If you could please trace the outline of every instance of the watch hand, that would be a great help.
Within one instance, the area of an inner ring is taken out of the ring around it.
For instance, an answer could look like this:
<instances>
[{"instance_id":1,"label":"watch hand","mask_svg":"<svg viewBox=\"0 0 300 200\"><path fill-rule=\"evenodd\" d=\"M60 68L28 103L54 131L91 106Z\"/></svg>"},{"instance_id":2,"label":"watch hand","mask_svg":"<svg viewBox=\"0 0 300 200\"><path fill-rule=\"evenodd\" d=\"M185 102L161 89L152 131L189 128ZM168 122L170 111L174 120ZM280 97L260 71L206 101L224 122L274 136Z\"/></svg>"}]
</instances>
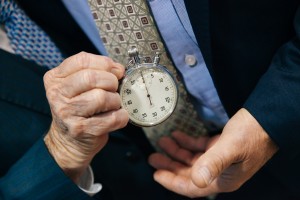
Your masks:
<instances>
[{"instance_id":1,"label":"watch hand","mask_svg":"<svg viewBox=\"0 0 300 200\"><path fill-rule=\"evenodd\" d=\"M140 72L144 85L145 83L146 93L147 91L147 96L150 102L151 107L152 105L152 104L149 92L144 78L142 71Z\"/></svg>"}]
</instances>

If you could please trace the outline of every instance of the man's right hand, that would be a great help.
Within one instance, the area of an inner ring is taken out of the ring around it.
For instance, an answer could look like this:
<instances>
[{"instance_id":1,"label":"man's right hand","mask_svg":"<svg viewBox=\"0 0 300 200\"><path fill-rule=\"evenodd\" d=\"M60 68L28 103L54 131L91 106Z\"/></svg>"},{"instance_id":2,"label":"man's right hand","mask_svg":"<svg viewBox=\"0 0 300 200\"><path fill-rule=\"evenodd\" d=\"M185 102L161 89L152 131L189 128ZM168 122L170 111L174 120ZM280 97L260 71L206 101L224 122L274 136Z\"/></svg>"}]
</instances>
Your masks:
<instances>
[{"instance_id":1,"label":"man's right hand","mask_svg":"<svg viewBox=\"0 0 300 200\"><path fill-rule=\"evenodd\" d=\"M107 57L82 52L66 59L57 67L46 73L44 77L44 83L48 100L51 110L53 119L50 130L45 137L45 143L49 151L63 171L75 182L77 182L82 173L88 166L95 155L101 150L108 140L108 133L126 126L128 119L128 114L125 110L120 108L121 106L120 96L117 92L118 86L118 80L122 78L124 74L124 67L120 64Z\"/></svg>"}]
</instances>

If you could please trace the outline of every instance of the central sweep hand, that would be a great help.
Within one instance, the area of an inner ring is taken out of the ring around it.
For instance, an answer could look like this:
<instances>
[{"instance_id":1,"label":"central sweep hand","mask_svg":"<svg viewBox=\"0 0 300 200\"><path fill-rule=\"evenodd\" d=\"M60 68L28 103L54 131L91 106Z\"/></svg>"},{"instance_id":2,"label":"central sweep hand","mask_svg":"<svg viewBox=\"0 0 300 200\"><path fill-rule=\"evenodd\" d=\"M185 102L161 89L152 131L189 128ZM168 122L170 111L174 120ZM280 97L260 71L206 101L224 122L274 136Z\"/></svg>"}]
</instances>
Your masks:
<instances>
[{"instance_id":1,"label":"central sweep hand","mask_svg":"<svg viewBox=\"0 0 300 200\"><path fill-rule=\"evenodd\" d=\"M152 103L150 95L148 90L147 85L144 78L142 71L140 72L144 85L145 83L146 93L147 91L147 96L149 100L150 104L151 107L152 105Z\"/></svg>"}]
</instances>

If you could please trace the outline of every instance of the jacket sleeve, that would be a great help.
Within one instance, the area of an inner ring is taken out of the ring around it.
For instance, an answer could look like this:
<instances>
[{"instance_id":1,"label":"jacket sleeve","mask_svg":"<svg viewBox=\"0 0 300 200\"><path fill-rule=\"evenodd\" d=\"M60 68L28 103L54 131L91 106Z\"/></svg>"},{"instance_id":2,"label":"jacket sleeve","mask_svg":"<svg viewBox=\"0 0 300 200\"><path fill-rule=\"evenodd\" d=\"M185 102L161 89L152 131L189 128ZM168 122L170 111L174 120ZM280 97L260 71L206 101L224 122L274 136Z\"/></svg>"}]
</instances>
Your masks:
<instances>
[{"instance_id":1,"label":"jacket sleeve","mask_svg":"<svg viewBox=\"0 0 300 200\"><path fill-rule=\"evenodd\" d=\"M294 159L300 152L299 144L300 146L300 8L299 6L294 19L295 37L278 50L273 59L268 70L260 80L252 93L244 105L244 106L256 119L279 147L281 152L289 159Z\"/></svg>"},{"instance_id":2,"label":"jacket sleeve","mask_svg":"<svg viewBox=\"0 0 300 200\"><path fill-rule=\"evenodd\" d=\"M45 94L42 78L45 70L31 62L25 60L20 57L0 50L0 147L0 199L7 200L15 199L30 200L41 199L45 200L52 199L92 199L86 194L66 176L49 153L43 141L43 135L47 130L51 122L51 117L49 108Z\"/></svg>"},{"instance_id":3,"label":"jacket sleeve","mask_svg":"<svg viewBox=\"0 0 300 200\"><path fill-rule=\"evenodd\" d=\"M68 178L65 175L55 162L49 153L44 143L42 138L40 138L29 151L10 168L7 174L0 179L0 199L19 199L26 200L41 199L45 200L50 199L70 199L74 200L93 199L79 189L80 188Z\"/></svg>"}]
</instances>

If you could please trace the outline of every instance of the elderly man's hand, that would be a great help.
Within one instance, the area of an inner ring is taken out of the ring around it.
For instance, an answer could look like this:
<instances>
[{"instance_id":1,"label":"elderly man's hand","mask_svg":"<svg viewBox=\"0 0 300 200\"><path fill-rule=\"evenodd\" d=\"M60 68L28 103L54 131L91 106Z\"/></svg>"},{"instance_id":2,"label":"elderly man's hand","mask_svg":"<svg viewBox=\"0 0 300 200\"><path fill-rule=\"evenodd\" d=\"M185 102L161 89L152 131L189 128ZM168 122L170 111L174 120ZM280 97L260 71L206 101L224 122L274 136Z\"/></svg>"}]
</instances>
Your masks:
<instances>
[{"instance_id":1,"label":"elderly man's hand","mask_svg":"<svg viewBox=\"0 0 300 200\"><path fill-rule=\"evenodd\" d=\"M44 77L44 83L53 118L50 130L45 137L45 142L50 152L58 164L73 181L77 182L80 176L90 163L95 154L101 150L108 140L108 133L126 126L128 119L127 111L120 109L121 105L120 97L117 92L118 86L118 79L122 78L124 74L124 67L107 57L82 52L67 59L59 66L46 73Z\"/></svg>"},{"instance_id":2,"label":"elderly man's hand","mask_svg":"<svg viewBox=\"0 0 300 200\"><path fill-rule=\"evenodd\" d=\"M159 142L160 147L165 151L168 157L162 154L156 153L151 155L149 159L149 163L158 170L154 174L154 179L168 189L183 195L191 197L201 197L223 192L228 192L236 190L256 173L274 154L278 148L258 123L247 110L241 108L229 121L226 125L221 135L212 138L202 137L196 139L179 132L174 132L173 139L169 138L162 138Z\"/></svg>"}]
</instances>

